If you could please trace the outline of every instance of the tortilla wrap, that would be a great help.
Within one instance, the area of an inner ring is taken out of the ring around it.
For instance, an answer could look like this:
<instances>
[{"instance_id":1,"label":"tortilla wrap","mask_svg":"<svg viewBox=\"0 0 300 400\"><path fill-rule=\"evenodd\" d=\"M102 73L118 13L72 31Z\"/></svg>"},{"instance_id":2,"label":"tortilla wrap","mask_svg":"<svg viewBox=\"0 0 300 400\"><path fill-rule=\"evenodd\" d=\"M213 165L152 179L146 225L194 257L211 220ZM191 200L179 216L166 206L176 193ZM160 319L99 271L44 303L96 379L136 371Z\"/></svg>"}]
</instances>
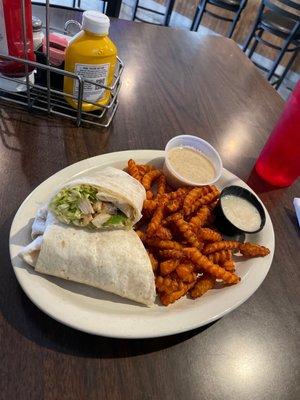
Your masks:
<instances>
[{"instance_id":1,"label":"tortilla wrap","mask_svg":"<svg viewBox=\"0 0 300 400\"><path fill-rule=\"evenodd\" d=\"M138 181L122 170L111 167L104 168L105 169L98 171L91 175L72 180L61 186L55 193L49 203L49 207L58 219L62 222L67 222L58 214L57 207L53 203L56 195L65 189L69 189L81 185L85 185L93 187L97 189L97 198L102 201L109 202L116 206L129 220L127 221L126 226L117 226L117 229L127 229L132 227L142 216L141 212L146 195L145 189ZM106 227L102 226L97 229L112 229L113 226ZM95 229L95 225L90 227Z\"/></svg>"},{"instance_id":2,"label":"tortilla wrap","mask_svg":"<svg viewBox=\"0 0 300 400\"><path fill-rule=\"evenodd\" d=\"M62 224L57 221L53 223L53 217L48 213L45 232L21 251L20 255L24 261L33 266L37 272L89 285L150 306L153 305L156 295L154 277L149 257L138 235L132 230L91 231ZM47 225L47 220L51 222Z\"/></svg>"}]
</instances>

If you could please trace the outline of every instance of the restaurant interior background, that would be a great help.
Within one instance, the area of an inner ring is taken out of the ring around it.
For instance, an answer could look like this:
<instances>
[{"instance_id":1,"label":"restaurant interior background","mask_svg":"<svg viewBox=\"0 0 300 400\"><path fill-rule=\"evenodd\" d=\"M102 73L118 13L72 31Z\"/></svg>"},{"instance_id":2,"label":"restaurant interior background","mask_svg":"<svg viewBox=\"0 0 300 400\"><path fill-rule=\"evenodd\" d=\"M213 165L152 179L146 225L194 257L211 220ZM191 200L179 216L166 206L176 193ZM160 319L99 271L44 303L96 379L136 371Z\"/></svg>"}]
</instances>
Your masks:
<instances>
[{"instance_id":1,"label":"restaurant interior background","mask_svg":"<svg viewBox=\"0 0 300 400\"><path fill-rule=\"evenodd\" d=\"M175 0L175 4L172 12L169 26L175 28L186 29L190 29L196 10L199 0ZM260 0L248 0L247 4L234 31L232 38L240 47L244 44L253 26L258 10ZM213 17L205 12L197 32L199 34L226 35L228 29L229 23ZM300 77L300 57L298 55L286 77L278 90L279 94L286 100L294 87ZM271 67L276 55L276 51L266 46L259 44L256 49L252 57L252 60L267 69ZM49 4L54 4L68 6L80 6L81 9L93 9L102 11L104 5L101 0L51 0ZM135 6L137 0L123 0L119 17L126 20L132 20ZM165 7L169 2L169 0L138 0L141 6L165 13ZM137 16L152 23L162 23L164 17L138 8ZM230 12L208 5L207 9L227 17L231 16ZM276 72L280 75L289 59L290 54L286 53ZM274 35L271 41L275 44L280 45L282 40L278 38L274 39ZM41 4L46 0L40 0Z\"/></svg>"}]
</instances>

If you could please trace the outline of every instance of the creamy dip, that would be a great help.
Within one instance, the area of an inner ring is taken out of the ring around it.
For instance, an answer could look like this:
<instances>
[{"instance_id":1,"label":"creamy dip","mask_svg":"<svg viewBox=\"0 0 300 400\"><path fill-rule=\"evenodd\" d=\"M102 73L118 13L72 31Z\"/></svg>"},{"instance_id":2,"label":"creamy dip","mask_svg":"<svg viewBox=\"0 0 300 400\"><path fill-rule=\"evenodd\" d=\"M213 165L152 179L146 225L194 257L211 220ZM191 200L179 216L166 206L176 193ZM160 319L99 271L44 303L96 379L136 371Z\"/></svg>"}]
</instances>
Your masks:
<instances>
[{"instance_id":1,"label":"creamy dip","mask_svg":"<svg viewBox=\"0 0 300 400\"><path fill-rule=\"evenodd\" d=\"M245 231L253 232L259 229L261 224L261 218L259 213L256 207L252 203L245 199L237 196L231 195L226 195L221 199L222 205L222 209L225 216L228 220L238 228Z\"/></svg>"},{"instance_id":2,"label":"creamy dip","mask_svg":"<svg viewBox=\"0 0 300 400\"><path fill-rule=\"evenodd\" d=\"M186 179L196 184L204 184L214 179L216 172L214 167L212 163L204 154L197 150L193 148L189 147L175 147L168 151L167 156L169 162L171 166L181 177Z\"/></svg>"}]
</instances>

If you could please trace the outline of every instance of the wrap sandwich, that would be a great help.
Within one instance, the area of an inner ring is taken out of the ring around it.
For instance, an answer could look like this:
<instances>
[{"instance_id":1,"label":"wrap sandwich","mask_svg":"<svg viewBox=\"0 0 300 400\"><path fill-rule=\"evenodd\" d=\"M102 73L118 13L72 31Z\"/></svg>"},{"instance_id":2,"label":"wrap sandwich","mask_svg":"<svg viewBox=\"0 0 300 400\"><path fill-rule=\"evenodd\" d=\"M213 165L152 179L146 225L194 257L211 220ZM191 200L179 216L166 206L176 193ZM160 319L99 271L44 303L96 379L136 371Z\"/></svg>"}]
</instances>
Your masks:
<instances>
[{"instance_id":1,"label":"wrap sandwich","mask_svg":"<svg viewBox=\"0 0 300 400\"><path fill-rule=\"evenodd\" d=\"M143 244L134 230L118 230L96 231L75 227L61 223L48 211L46 217L44 210L38 212L33 228L35 228L38 217L40 236L32 235L36 238L20 252L20 257L29 264L38 272L81 283L104 290L149 306L153 305L156 296L154 278L150 260Z\"/></svg>"},{"instance_id":2,"label":"wrap sandwich","mask_svg":"<svg viewBox=\"0 0 300 400\"><path fill-rule=\"evenodd\" d=\"M73 180L60 187L52 198L48 207L59 221L64 223L82 227L86 227L94 230L121 229L130 229L141 217L141 211L146 195L144 187L135 179L123 171L112 167L107 167L93 175Z\"/></svg>"}]
</instances>

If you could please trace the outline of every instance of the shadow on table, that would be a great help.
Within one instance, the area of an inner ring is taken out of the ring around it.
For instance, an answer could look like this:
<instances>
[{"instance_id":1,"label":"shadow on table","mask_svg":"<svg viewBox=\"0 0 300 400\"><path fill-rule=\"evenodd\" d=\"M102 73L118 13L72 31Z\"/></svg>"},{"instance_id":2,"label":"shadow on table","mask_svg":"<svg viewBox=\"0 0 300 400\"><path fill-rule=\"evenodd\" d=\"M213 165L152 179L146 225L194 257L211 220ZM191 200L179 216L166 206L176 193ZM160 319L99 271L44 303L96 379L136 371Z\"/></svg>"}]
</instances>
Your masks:
<instances>
[{"instance_id":1,"label":"shadow on table","mask_svg":"<svg viewBox=\"0 0 300 400\"><path fill-rule=\"evenodd\" d=\"M161 338L132 340L134 339L115 339L86 334L63 325L49 317L37 308L26 296L18 284L11 266L8 245L9 231L12 219L12 215L1 227L2 237L0 244L0 280L1 284L0 289L0 312L9 324L23 336L40 346L56 351L80 357L97 358L114 358L131 357L154 352L171 347L190 339L207 329L215 322L204 327L180 334Z\"/></svg>"},{"instance_id":2,"label":"shadow on table","mask_svg":"<svg viewBox=\"0 0 300 400\"><path fill-rule=\"evenodd\" d=\"M253 168L250 173L246 181L247 184L257 193L263 193L282 189L282 188L272 185L266 182L259 176L254 168Z\"/></svg>"}]
</instances>

